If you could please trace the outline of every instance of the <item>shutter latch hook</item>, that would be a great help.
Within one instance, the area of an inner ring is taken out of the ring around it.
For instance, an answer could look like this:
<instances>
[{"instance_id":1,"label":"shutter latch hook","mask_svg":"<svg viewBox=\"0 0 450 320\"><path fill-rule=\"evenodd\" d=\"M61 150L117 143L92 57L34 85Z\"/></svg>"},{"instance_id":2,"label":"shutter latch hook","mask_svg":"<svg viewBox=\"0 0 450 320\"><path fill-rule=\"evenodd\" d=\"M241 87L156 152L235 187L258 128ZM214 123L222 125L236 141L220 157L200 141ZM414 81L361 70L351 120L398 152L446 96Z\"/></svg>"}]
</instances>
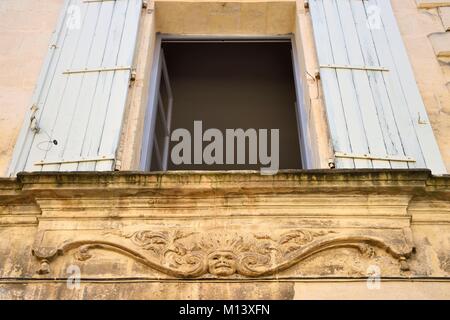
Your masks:
<instances>
[{"instance_id":1,"label":"shutter latch hook","mask_svg":"<svg viewBox=\"0 0 450 320\"><path fill-rule=\"evenodd\" d=\"M37 104L33 104L31 108L30 124L30 128L32 132L37 133L41 130L40 129L37 118L36 119L36 114L39 108L35 105Z\"/></svg>"},{"instance_id":2,"label":"shutter latch hook","mask_svg":"<svg viewBox=\"0 0 450 320\"><path fill-rule=\"evenodd\" d=\"M428 124L428 121L427 120L422 118L420 112L418 114L418 124L420 124L424 125Z\"/></svg>"}]
</instances>

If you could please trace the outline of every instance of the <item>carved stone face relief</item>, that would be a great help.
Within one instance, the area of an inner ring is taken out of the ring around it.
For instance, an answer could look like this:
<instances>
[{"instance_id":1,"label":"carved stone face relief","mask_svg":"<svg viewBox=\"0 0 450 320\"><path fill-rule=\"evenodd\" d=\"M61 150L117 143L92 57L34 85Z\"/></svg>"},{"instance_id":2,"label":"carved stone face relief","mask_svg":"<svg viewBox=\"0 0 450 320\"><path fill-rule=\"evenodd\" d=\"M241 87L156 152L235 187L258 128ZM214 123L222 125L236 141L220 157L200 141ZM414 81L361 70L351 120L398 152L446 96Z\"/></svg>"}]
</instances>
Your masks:
<instances>
[{"instance_id":1,"label":"carved stone face relief","mask_svg":"<svg viewBox=\"0 0 450 320\"><path fill-rule=\"evenodd\" d=\"M221 276L230 276L236 273L237 268L236 267L236 257L234 253L230 251L224 250L218 250L208 255L208 269L209 273L214 275Z\"/></svg>"}]
</instances>

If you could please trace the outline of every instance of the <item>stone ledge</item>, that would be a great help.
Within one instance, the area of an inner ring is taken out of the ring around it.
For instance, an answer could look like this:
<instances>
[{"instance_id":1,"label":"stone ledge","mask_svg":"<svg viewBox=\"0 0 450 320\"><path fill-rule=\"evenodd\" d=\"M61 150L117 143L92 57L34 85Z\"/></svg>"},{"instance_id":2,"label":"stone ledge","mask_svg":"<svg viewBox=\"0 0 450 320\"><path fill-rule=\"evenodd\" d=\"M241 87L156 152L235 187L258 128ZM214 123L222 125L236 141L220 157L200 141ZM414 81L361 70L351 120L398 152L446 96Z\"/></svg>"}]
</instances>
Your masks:
<instances>
[{"instance_id":1,"label":"stone ledge","mask_svg":"<svg viewBox=\"0 0 450 320\"><path fill-rule=\"evenodd\" d=\"M183 219L192 218L251 219L263 217L290 219L331 218L337 224L370 226L375 223L386 228L395 220L398 225L409 225L410 218L409 205L412 200L419 199L425 204L436 200L448 204L450 196L450 176L435 177L427 170L323 170L301 171L285 171L273 176L263 176L256 172L174 172L164 173L120 172L34 173L20 173L16 179L0 179L0 225L24 222L24 218L30 223L35 223L34 218L38 218L41 222L61 221L71 219L86 221L90 219L106 221L113 219ZM433 222L436 214L440 215L439 221L447 223L449 219L448 214L439 212L430 207L421 220Z\"/></svg>"},{"instance_id":2,"label":"stone ledge","mask_svg":"<svg viewBox=\"0 0 450 320\"><path fill-rule=\"evenodd\" d=\"M34 198L59 198L79 196L91 196L95 193L97 197L138 196L173 196L203 194L231 194L235 193L256 194L301 192L312 194L318 193L343 194L397 194L420 195L432 192L434 196L447 198L450 191L450 176L434 177L429 170L326 170L284 170L273 176L265 176L256 171L184 171L161 173L127 172L69 172L19 173L16 179L6 178L0 180L0 205L7 203L14 204L35 203Z\"/></svg>"},{"instance_id":3,"label":"stone ledge","mask_svg":"<svg viewBox=\"0 0 450 320\"><path fill-rule=\"evenodd\" d=\"M317 188L324 191L328 189L343 188L347 191L354 190L377 189L397 187L414 188L424 188L427 182L432 176L430 170L325 170L284 170L273 176L262 175L257 171L175 171L163 173L122 172L87 172L65 173L61 172L47 173L19 173L17 177L17 183L22 186L22 190L32 191L42 191L50 189L60 190L67 189L87 190L94 188L98 191L102 188L110 190L122 189L125 193L133 189L147 190L151 189L160 191L174 189L180 191L194 189L216 189L239 190L253 188L258 188L279 190L279 188L302 189L313 191Z\"/></svg>"}]
</instances>

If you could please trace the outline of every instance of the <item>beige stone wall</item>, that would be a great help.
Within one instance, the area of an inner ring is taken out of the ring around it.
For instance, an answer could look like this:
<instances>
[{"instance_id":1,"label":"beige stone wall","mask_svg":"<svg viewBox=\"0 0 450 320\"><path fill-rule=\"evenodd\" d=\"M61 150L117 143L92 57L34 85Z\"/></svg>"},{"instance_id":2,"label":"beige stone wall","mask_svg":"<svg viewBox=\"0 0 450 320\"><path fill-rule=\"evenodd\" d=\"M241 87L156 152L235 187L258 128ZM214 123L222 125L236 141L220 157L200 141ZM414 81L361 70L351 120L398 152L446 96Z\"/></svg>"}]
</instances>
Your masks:
<instances>
[{"instance_id":1,"label":"beige stone wall","mask_svg":"<svg viewBox=\"0 0 450 320\"><path fill-rule=\"evenodd\" d=\"M1 68L0 83L0 174L4 176L10 161L15 141L22 125L25 112L30 106L31 95L54 27L63 1L57 0L34 1L30 0L3 0L0 4L0 64ZM297 16L294 9L295 1L290 0L263 2L255 0L237 1L228 4L227 14L220 14L205 16L215 6L221 5L219 1L186 1L162 0L157 2L156 21L156 29L160 31L179 33L200 33L257 34L265 33L274 34L296 31L296 24L301 32L305 50L306 67L310 73L314 73L316 66L309 18L299 1ZM426 105L439 146L448 170L450 171L450 95L448 86L450 75L448 63L438 59L428 36L433 33L446 31L438 8L418 9L415 0L392 0L393 5L414 70L418 84ZM150 61L138 61L138 76L128 112L122 142L122 170L136 169L138 161L134 155L139 147L140 136L142 129L141 121L144 107L146 78ZM313 137L317 143L317 153L320 155L318 165L326 169L329 147L324 112L321 99L317 99L316 85L310 79L311 120L314 125ZM141 50L147 58L151 50L150 31L152 21L144 18L143 29L146 33L140 45ZM184 14L182 19L176 16L176 12L185 12L188 7L189 15Z\"/></svg>"},{"instance_id":2,"label":"beige stone wall","mask_svg":"<svg viewBox=\"0 0 450 320\"><path fill-rule=\"evenodd\" d=\"M447 1L429 1L403 0L393 0L392 4L415 75L422 96L431 122L432 127L446 165L448 173L450 170L450 67L445 61L439 61L433 47L428 35L439 32L445 32L445 28L439 13L439 9L435 7L430 9L417 9L417 3L430 2L450 5Z\"/></svg>"},{"instance_id":3,"label":"beige stone wall","mask_svg":"<svg viewBox=\"0 0 450 320\"><path fill-rule=\"evenodd\" d=\"M6 285L0 283L0 297L11 299L36 299L37 294L46 299L100 299L128 299L139 300L143 299L158 300L213 300L217 299L282 300L290 299L301 300L393 300L397 299L430 300L450 300L450 283L419 281L390 281L382 282L380 290L367 290L366 281L339 282L319 281L258 282L246 283L210 283L190 281L189 283L183 282L169 282L163 283L156 281L130 281L95 283L82 283L79 290L67 289L64 280L56 281L45 281L30 284L22 282ZM163 285L164 290L160 290Z\"/></svg>"}]
</instances>

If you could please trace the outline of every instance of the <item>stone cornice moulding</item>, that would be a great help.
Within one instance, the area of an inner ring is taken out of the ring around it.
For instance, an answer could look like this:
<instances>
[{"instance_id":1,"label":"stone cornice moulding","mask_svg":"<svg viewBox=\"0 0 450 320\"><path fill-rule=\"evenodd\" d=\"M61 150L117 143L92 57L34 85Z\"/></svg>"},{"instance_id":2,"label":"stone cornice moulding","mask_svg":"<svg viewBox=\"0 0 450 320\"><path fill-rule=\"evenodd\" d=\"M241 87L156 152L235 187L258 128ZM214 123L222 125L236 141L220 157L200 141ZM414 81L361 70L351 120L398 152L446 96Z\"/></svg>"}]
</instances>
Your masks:
<instances>
[{"instance_id":1,"label":"stone cornice moulding","mask_svg":"<svg viewBox=\"0 0 450 320\"><path fill-rule=\"evenodd\" d=\"M167 213L171 211L170 217L183 217L202 216L201 211L207 213L212 204L217 211L211 217L219 214L224 217L241 216L273 216L292 217L307 216L349 217L365 219L374 218L387 221L394 219L401 224L407 224L411 217L408 207L412 201L420 206L420 221L434 223L439 214L439 223L450 223L450 216L447 209L450 197L450 176L435 177L427 170L328 170L294 171L288 170L273 176L263 176L255 172L170 172L165 174L134 172L35 173L20 173L17 178L0 178L0 225L19 223L37 224L37 219L77 219L100 218L107 219L120 216L124 218L168 217ZM226 206L227 212L217 213ZM427 207L427 203L439 204Z\"/></svg>"},{"instance_id":2,"label":"stone cornice moulding","mask_svg":"<svg viewBox=\"0 0 450 320\"><path fill-rule=\"evenodd\" d=\"M98 218L108 219L112 217L134 219L162 219L170 218L174 219L187 218L227 218L231 219L249 217L268 218L272 217L289 218L323 218L344 219L350 217L364 219L385 219L389 220L388 224L392 224L394 219L400 225L405 224L409 225L410 215L407 210L411 199L411 195L342 195L336 194L332 197L328 194L291 193L257 194L233 194L221 195L206 192L201 195L157 196L102 197L52 198L43 198L37 197L36 201L42 212L39 220L58 220Z\"/></svg>"},{"instance_id":3,"label":"stone cornice moulding","mask_svg":"<svg viewBox=\"0 0 450 320\"><path fill-rule=\"evenodd\" d=\"M222 191L244 190L250 192L264 190L268 191L287 190L318 192L331 192L335 191L352 192L388 191L401 189L406 192L423 191L429 180L434 178L429 170L332 170L325 169L321 170L282 170L276 176L262 175L257 171L175 171L164 173L123 172L82 172L66 173L62 172L54 173L18 173L17 182L21 187L22 192L44 193L50 190L58 194L62 194L66 191L88 192L92 190L112 192L122 192L123 195L136 193L137 189L141 191L168 192L172 191L181 192L193 192L204 189L211 189L215 191ZM450 176L444 178L448 189L445 191L450 192Z\"/></svg>"}]
</instances>

